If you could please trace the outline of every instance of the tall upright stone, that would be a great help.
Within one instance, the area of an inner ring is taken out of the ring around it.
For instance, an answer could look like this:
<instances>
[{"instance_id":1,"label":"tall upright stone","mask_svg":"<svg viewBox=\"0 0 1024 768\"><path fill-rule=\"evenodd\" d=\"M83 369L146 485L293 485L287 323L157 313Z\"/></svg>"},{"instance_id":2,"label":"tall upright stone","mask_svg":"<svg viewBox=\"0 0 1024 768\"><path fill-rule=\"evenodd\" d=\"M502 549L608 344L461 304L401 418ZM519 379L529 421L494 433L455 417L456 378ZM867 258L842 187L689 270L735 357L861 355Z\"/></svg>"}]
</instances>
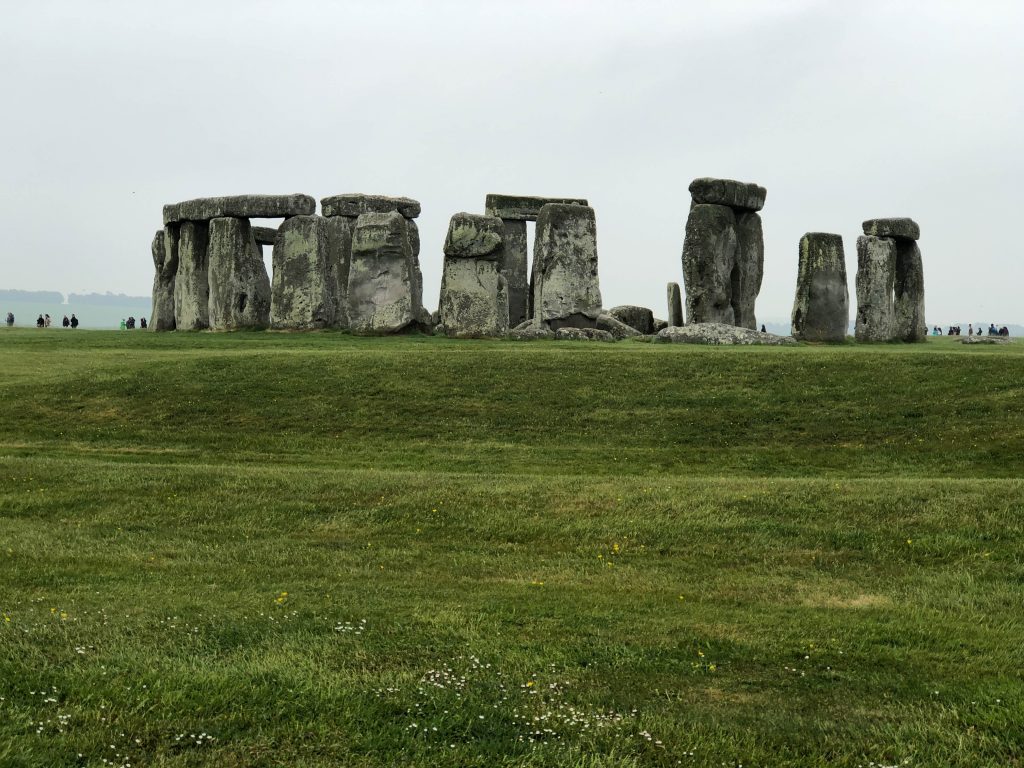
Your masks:
<instances>
[{"instance_id":1,"label":"tall upright stone","mask_svg":"<svg viewBox=\"0 0 1024 768\"><path fill-rule=\"evenodd\" d=\"M358 217L353 236L348 289L350 328L354 334L380 334L395 333L411 326L422 308L414 299L415 271L406 220L398 211L386 213L366 213Z\"/></svg>"},{"instance_id":2,"label":"tall upright stone","mask_svg":"<svg viewBox=\"0 0 1024 768\"><path fill-rule=\"evenodd\" d=\"M691 209L686 225L682 262L686 294L686 322L690 324L711 322L734 325L736 320L733 304L733 285L739 281L736 259L737 248L736 217L731 207L715 204L696 204Z\"/></svg>"},{"instance_id":3,"label":"tall upright stone","mask_svg":"<svg viewBox=\"0 0 1024 768\"><path fill-rule=\"evenodd\" d=\"M562 327L593 327L602 312L602 302L599 284L596 238L596 220L593 208L572 204L551 203L541 207L537 220L534 249L533 278L533 297L534 324L556 330Z\"/></svg>"},{"instance_id":4,"label":"tall upright stone","mask_svg":"<svg viewBox=\"0 0 1024 768\"><path fill-rule=\"evenodd\" d=\"M684 321L681 294L679 283L669 282L667 285L667 297L668 327L683 327Z\"/></svg>"},{"instance_id":5,"label":"tall upright stone","mask_svg":"<svg viewBox=\"0 0 1024 768\"><path fill-rule=\"evenodd\" d=\"M764 246L762 224L759 214L752 211L736 211L735 216L735 227L737 240L735 265L731 273L731 302L734 314L734 325L741 327L757 330L755 304L761 288L764 262Z\"/></svg>"},{"instance_id":6,"label":"tall upright stone","mask_svg":"<svg viewBox=\"0 0 1024 768\"><path fill-rule=\"evenodd\" d=\"M329 263L327 226L324 218L314 215L287 218L278 230L273 251L273 274L271 312L271 326L276 329L289 330L303 330L330 327L334 322L335 310L333 289L329 282Z\"/></svg>"},{"instance_id":7,"label":"tall upright stone","mask_svg":"<svg viewBox=\"0 0 1024 768\"><path fill-rule=\"evenodd\" d=\"M351 257L352 232L356 219L342 216L325 218L325 225L327 237L327 275L328 289L331 294L334 307L333 326L339 328L349 328L348 295L348 285Z\"/></svg>"},{"instance_id":8,"label":"tall upright stone","mask_svg":"<svg viewBox=\"0 0 1024 768\"><path fill-rule=\"evenodd\" d=\"M271 287L260 249L255 239L249 219L220 216L209 221L209 321L211 330L227 330L266 328L270 325Z\"/></svg>"},{"instance_id":9,"label":"tall upright stone","mask_svg":"<svg viewBox=\"0 0 1024 768\"><path fill-rule=\"evenodd\" d=\"M826 233L807 233L800 240L797 286L792 315L792 335L799 340L833 342L845 340L849 318L849 301L842 235Z\"/></svg>"},{"instance_id":10,"label":"tall upright stone","mask_svg":"<svg viewBox=\"0 0 1024 768\"><path fill-rule=\"evenodd\" d=\"M894 337L905 342L925 342L927 332L925 315L923 266L920 249L915 241L907 239L896 240L897 250L894 286Z\"/></svg>"},{"instance_id":11,"label":"tall upright stone","mask_svg":"<svg viewBox=\"0 0 1024 768\"><path fill-rule=\"evenodd\" d=\"M152 308L149 321L149 329L156 331L169 331L175 329L175 282L178 265L178 226L169 225L163 229L156 231L151 246L151 250L155 271L152 295Z\"/></svg>"},{"instance_id":12,"label":"tall upright stone","mask_svg":"<svg viewBox=\"0 0 1024 768\"><path fill-rule=\"evenodd\" d=\"M203 330L209 327L208 305L209 301L208 257L208 223L204 221L189 221L180 222L178 233L178 267L175 280L174 296L175 314L175 326L177 330Z\"/></svg>"},{"instance_id":13,"label":"tall upright stone","mask_svg":"<svg viewBox=\"0 0 1024 768\"><path fill-rule=\"evenodd\" d=\"M894 337L894 301L893 297L897 252L896 240L866 235L857 238L858 267L856 277L857 310L855 324L855 337L858 342L886 342Z\"/></svg>"},{"instance_id":14,"label":"tall upright stone","mask_svg":"<svg viewBox=\"0 0 1024 768\"><path fill-rule=\"evenodd\" d=\"M503 239L504 229L502 220L497 217L460 213L452 217L444 246L445 255L439 303L439 319L447 335L455 337L495 337L503 335L509 327L508 287L506 279L500 270L503 259Z\"/></svg>"},{"instance_id":15,"label":"tall upright stone","mask_svg":"<svg viewBox=\"0 0 1024 768\"><path fill-rule=\"evenodd\" d=\"M509 302L509 327L515 327L528 318L530 289L528 267L527 221L523 220L502 219L504 231L502 252L503 256L499 269L507 282Z\"/></svg>"}]
</instances>

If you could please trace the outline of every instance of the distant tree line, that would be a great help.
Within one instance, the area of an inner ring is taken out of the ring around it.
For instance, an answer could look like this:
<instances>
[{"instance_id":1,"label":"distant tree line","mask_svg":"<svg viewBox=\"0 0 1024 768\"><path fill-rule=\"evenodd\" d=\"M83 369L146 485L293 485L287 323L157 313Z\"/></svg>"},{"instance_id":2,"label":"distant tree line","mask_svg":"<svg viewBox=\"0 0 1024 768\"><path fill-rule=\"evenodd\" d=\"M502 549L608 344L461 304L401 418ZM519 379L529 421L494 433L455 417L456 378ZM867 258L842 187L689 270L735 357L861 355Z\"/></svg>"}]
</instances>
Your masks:
<instances>
[{"instance_id":1,"label":"distant tree line","mask_svg":"<svg viewBox=\"0 0 1024 768\"><path fill-rule=\"evenodd\" d=\"M72 293L68 295L68 303L72 305L96 305L137 307L141 304L146 306L151 302L151 297L130 296L123 294L108 293L101 294L97 293L79 294Z\"/></svg>"},{"instance_id":2,"label":"distant tree line","mask_svg":"<svg viewBox=\"0 0 1024 768\"><path fill-rule=\"evenodd\" d=\"M62 293L51 291L31 291L11 289L0 289L0 300L19 302L38 302L51 304L55 303L60 304L64 304L64 297Z\"/></svg>"}]
</instances>

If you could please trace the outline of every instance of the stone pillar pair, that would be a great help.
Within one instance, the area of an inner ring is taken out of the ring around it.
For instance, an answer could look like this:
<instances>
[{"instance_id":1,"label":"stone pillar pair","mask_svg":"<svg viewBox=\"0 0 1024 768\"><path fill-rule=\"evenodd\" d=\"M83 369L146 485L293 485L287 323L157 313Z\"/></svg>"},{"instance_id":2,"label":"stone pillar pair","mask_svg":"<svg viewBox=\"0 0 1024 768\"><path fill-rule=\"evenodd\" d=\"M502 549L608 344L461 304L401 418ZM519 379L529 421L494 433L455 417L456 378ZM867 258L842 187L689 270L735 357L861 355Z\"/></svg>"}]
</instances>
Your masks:
<instances>
[{"instance_id":1,"label":"stone pillar pair","mask_svg":"<svg viewBox=\"0 0 1024 768\"><path fill-rule=\"evenodd\" d=\"M863 223L863 235L857 239L858 265L856 284L858 306L855 329L857 341L888 341L923 342L927 334L924 304L924 283L921 253L917 243L920 236L920 227L910 218L892 218L868 220Z\"/></svg>"},{"instance_id":2,"label":"stone pillar pair","mask_svg":"<svg viewBox=\"0 0 1024 768\"><path fill-rule=\"evenodd\" d=\"M756 329L755 303L762 283L764 253L762 224L758 211L763 209L767 191L758 185L723 179L697 178L688 186L692 197L691 209L687 220L682 259L686 299L686 323L718 323Z\"/></svg>"}]
</instances>

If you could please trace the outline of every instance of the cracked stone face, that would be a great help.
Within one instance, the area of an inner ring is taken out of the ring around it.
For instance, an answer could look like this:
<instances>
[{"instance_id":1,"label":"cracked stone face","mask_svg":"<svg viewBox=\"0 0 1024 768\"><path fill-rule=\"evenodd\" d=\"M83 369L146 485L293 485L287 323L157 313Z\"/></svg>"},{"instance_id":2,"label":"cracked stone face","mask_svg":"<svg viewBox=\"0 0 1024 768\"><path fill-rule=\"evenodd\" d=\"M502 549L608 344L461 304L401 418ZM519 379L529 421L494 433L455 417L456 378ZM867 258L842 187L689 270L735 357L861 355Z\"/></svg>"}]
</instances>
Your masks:
<instances>
[{"instance_id":1,"label":"cracked stone face","mask_svg":"<svg viewBox=\"0 0 1024 768\"><path fill-rule=\"evenodd\" d=\"M382 334L398 332L412 324L416 319L417 306L414 300L415 274L412 251L405 218L397 212L384 213L365 213L357 218L352 240L352 251L348 287L349 320L352 333L369 334Z\"/></svg>"}]
</instances>

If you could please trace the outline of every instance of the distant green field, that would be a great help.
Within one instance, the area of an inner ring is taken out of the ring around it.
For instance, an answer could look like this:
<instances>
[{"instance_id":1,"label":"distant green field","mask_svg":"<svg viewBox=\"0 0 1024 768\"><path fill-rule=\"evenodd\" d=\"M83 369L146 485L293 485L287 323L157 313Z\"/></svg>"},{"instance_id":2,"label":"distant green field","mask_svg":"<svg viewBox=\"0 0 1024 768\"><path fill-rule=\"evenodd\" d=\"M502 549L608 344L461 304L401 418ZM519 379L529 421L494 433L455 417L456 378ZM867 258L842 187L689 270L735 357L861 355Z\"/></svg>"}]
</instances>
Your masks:
<instances>
[{"instance_id":1,"label":"distant green field","mask_svg":"<svg viewBox=\"0 0 1024 768\"><path fill-rule=\"evenodd\" d=\"M465 342L419 337L359 340L340 333L171 334L0 330L0 765L7 766L903 766L1013 766L1024 751L1024 344L968 348L943 337L918 345L727 349L644 344Z\"/></svg>"}]
</instances>

